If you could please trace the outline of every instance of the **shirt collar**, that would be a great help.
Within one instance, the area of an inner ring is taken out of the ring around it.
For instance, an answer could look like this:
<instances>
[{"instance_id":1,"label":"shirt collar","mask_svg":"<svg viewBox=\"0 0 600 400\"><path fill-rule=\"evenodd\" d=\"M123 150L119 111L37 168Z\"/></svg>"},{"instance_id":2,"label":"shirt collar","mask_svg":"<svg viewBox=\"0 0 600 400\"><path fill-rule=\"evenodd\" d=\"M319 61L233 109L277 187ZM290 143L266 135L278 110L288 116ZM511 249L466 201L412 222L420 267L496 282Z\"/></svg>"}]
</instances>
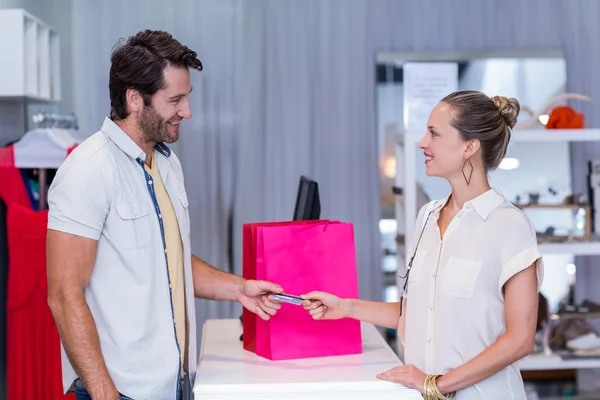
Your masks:
<instances>
[{"instance_id":1,"label":"shirt collar","mask_svg":"<svg viewBox=\"0 0 600 400\"><path fill-rule=\"evenodd\" d=\"M482 219L486 220L493 210L494 210L503 203L506 199L502 192L497 188L493 188L470 201L476 211L480 215Z\"/></svg>"},{"instance_id":2,"label":"shirt collar","mask_svg":"<svg viewBox=\"0 0 600 400\"><path fill-rule=\"evenodd\" d=\"M140 159L145 162L146 154L114 121L113 121L107 116L104 121L101 129L121 150L134 159ZM167 158L169 158L171 154L170 148L163 143L160 142L155 145L155 150Z\"/></svg>"},{"instance_id":3,"label":"shirt collar","mask_svg":"<svg viewBox=\"0 0 600 400\"><path fill-rule=\"evenodd\" d=\"M464 204L462 209L469 209L473 208L482 219L486 220L493 210L495 209L507 199L498 188L493 188L480 195ZM450 194L443 199L437 202L432 210L438 215L441 209L447 202L449 200Z\"/></svg>"}]
</instances>

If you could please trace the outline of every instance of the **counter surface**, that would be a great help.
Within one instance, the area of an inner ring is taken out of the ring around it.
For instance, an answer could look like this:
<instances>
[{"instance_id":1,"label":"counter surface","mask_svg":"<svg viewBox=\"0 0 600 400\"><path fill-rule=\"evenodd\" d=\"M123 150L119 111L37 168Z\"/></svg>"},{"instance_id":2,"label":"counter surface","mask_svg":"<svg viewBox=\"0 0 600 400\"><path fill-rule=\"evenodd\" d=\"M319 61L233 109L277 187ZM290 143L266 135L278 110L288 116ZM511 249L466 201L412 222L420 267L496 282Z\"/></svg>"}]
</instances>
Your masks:
<instances>
[{"instance_id":1,"label":"counter surface","mask_svg":"<svg viewBox=\"0 0 600 400\"><path fill-rule=\"evenodd\" d=\"M398 358L373 325L362 323L363 354L355 355L281 361L271 361L244 350L239 339L242 332L241 322L237 319L224 319L220 320L208 320L203 327L201 352L194 387L194 398L198 400L208 398L217 400L234 399L277 399L285 400L309 399L313 400L328 399L365 399L369 396L376 396L378 400L418 400L423 398L419 392L397 384L378 380L375 375L401 364Z\"/></svg>"}]
</instances>

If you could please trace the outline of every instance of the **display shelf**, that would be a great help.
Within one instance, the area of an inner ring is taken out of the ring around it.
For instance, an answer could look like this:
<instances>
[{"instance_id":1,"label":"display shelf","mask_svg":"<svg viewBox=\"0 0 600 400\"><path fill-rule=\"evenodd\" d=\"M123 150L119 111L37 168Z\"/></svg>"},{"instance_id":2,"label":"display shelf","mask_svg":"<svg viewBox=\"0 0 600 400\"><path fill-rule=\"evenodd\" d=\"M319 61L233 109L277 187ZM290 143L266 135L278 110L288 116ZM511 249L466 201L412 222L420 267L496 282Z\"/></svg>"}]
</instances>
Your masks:
<instances>
[{"instance_id":1,"label":"display shelf","mask_svg":"<svg viewBox=\"0 0 600 400\"><path fill-rule=\"evenodd\" d=\"M600 129L594 129L589 128L585 129L536 129L516 130L512 132L510 143L521 142L573 142L600 141ZM414 132L410 132L400 133L397 138L398 144L414 144L416 150L416 145L423 136L425 132Z\"/></svg>"},{"instance_id":2,"label":"display shelf","mask_svg":"<svg viewBox=\"0 0 600 400\"><path fill-rule=\"evenodd\" d=\"M60 43L58 34L55 30L39 19L22 9L1 9L0 14L0 98L24 97L44 101L60 101L61 97L60 62Z\"/></svg>"},{"instance_id":3,"label":"display shelf","mask_svg":"<svg viewBox=\"0 0 600 400\"><path fill-rule=\"evenodd\" d=\"M600 319L600 312L589 312L585 313L577 312L565 312L560 314L554 313L550 315L550 320L556 320L577 319Z\"/></svg>"},{"instance_id":4,"label":"display shelf","mask_svg":"<svg viewBox=\"0 0 600 400\"><path fill-rule=\"evenodd\" d=\"M600 256L600 242L580 242L558 243L540 243L538 246L539 251L543 254L570 254L576 256Z\"/></svg>"},{"instance_id":5,"label":"display shelf","mask_svg":"<svg viewBox=\"0 0 600 400\"><path fill-rule=\"evenodd\" d=\"M538 247L542 254L572 254L576 256L595 255L600 255L600 242L596 241L594 242L579 242L557 243L540 243Z\"/></svg>"},{"instance_id":6,"label":"display shelf","mask_svg":"<svg viewBox=\"0 0 600 400\"><path fill-rule=\"evenodd\" d=\"M529 355L517 363L521 371L555 370L580 369L585 369L600 368L600 358L584 358L563 360L559 355L547 355L543 353Z\"/></svg>"},{"instance_id":7,"label":"display shelf","mask_svg":"<svg viewBox=\"0 0 600 400\"><path fill-rule=\"evenodd\" d=\"M511 143L518 142L577 142L600 141L600 129L534 129L530 130L514 130L511 136Z\"/></svg>"}]
</instances>

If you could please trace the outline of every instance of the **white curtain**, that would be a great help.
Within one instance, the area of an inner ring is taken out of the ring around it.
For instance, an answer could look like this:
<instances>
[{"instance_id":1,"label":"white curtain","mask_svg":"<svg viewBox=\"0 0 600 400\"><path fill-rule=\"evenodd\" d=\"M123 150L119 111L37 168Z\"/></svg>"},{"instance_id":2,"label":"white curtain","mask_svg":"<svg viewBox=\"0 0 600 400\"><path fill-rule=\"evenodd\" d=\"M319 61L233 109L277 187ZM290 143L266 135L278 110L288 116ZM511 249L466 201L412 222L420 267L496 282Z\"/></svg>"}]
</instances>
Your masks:
<instances>
[{"instance_id":1,"label":"white curtain","mask_svg":"<svg viewBox=\"0 0 600 400\"><path fill-rule=\"evenodd\" d=\"M365 22L369 13L369 2L343 1L268 1L243 3L242 35L245 43L240 50L243 63L238 74L239 90L241 97L238 164L236 178L235 215L237 261L241 253L241 223L256 221L291 220L293 213L299 177L304 174L318 181L321 201L321 217L352 222L354 226L360 293L363 298L380 299L382 274L379 265L378 220L381 216L378 185L376 124L374 110L374 59Z\"/></svg>"}]
</instances>

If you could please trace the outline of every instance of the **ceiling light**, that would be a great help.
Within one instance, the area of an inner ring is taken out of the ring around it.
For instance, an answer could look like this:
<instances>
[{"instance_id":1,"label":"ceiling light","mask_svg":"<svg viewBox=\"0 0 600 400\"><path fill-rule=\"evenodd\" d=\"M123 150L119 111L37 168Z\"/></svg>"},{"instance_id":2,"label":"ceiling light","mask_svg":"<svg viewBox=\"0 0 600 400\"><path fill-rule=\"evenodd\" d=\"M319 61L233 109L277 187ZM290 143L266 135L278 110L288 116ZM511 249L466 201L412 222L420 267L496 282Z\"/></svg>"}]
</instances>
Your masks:
<instances>
[{"instance_id":1,"label":"ceiling light","mask_svg":"<svg viewBox=\"0 0 600 400\"><path fill-rule=\"evenodd\" d=\"M396 159L393 157L389 157L384 160L383 167L383 173L386 177L391 178L395 178L396 174Z\"/></svg>"},{"instance_id":2,"label":"ceiling light","mask_svg":"<svg viewBox=\"0 0 600 400\"><path fill-rule=\"evenodd\" d=\"M513 157L505 157L501 162L498 168L501 169L506 170L510 170L518 168L520 163L518 159Z\"/></svg>"}]
</instances>

